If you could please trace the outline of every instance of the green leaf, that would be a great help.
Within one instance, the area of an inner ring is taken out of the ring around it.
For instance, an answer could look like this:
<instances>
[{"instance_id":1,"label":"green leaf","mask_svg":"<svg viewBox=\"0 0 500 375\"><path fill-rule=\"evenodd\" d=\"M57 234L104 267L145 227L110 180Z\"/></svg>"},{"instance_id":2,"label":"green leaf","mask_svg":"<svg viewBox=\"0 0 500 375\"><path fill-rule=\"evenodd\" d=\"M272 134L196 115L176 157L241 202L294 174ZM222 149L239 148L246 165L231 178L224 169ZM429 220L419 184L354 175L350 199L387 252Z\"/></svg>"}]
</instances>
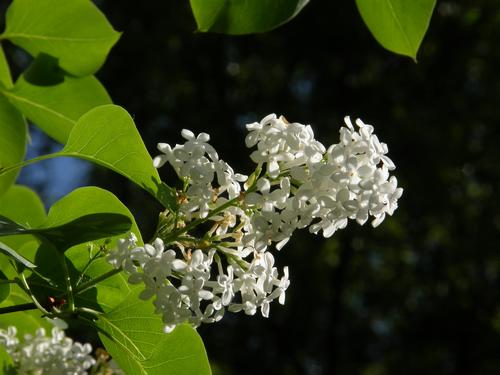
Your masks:
<instances>
[{"instance_id":1,"label":"green leaf","mask_svg":"<svg viewBox=\"0 0 500 375\"><path fill-rule=\"evenodd\" d=\"M84 305L102 311L109 311L120 303L127 297L131 290L124 274L120 273L112 277L101 282L88 291L78 295L76 299L78 306ZM87 207L95 207L100 210L110 213L121 214L127 216L133 222L130 231L136 235L138 246L143 244L140 232L132 215L125 205L121 202L111 193L103 189L92 187L88 187L75 190L74 200L85 203L77 209L84 209ZM80 273L85 271L85 275L82 281L89 281L113 269L113 268L104 258L100 258L91 263L89 267L86 267L91 254L95 254L100 245L104 245L103 241L94 241L91 245L94 249L90 255L87 243L75 246L68 250L65 255L69 260L75 272L71 275L74 282L79 278ZM122 235L110 237L106 248L113 248L116 244L117 239L125 237ZM53 271L50 270L43 273L50 275Z\"/></svg>"},{"instance_id":2,"label":"green leaf","mask_svg":"<svg viewBox=\"0 0 500 375\"><path fill-rule=\"evenodd\" d=\"M95 73L103 64L109 51L119 38L120 34L114 30L100 10L90 0L14 0L6 12L6 29L2 37L27 50L33 57L42 52L53 56L59 60L59 65L68 72L77 76L83 76Z\"/></svg>"},{"instance_id":3,"label":"green leaf","mask_svg":"<svg viewBox=\"0 0 500 375\"><path fill-rule=\"evenodd\" d=\"M7 329L8 326L16 326L18 333L18 337L22 337L26 334L33 334L36 330L38 328L42 327L50 330L52 327L48 319L44 318L40 310L34 310L30 311L23 311L5 314L2 314L0 321L0 329ZM32 301L20 287L16 285L11 285L11 292L8 298L0 303L0 307L5 307L18 305L22 304L31 303Z\"/></svg>"},{"instance_id":4,"label":"green leaf","mask_svg":"<svg viewBox=\"0 0 500 375\"><path fill-rule=\"evenodd\" d=\"M47 221L43 226L36 228L26 228L0 215L0 236L32 234L42 239L47 239L57 247L60 251L64 251L77 244L97 239L125 233L129 231L132 223L128 217L124 215L111 213L97 213L80 216L78 213L71 221L65 222L58 221L58 217L49 213Z\"/></svg>"},{"instance_id":5,"label":"green leaf","mask_svg":"<svg viewBox=\"0 0 500 375\"><path fill-rule=\"evenodd\" d=\"M199 31L206 32L214 32L237 35L264 32L271 30L287 22L296 16L310 0L254 0L250 1L244 0L190 0L191 6Z\"/></svg>"},{"instance_id":6,"label":"green leaf","mask_svg":"<svg viewBox=\"0 0 500 375\"><path fill-rule=\"evenodd\" d=\"M36 268L36 266L17 252L9 247L5 244L1 242L0 243L0 252L6 255L21 265L30 269Z\"/></svg>"},{"instance_id":7,"label":"green leaf","mask_svg":"<svg viewBox=\"0 0 500 375\"><path fill-rule=\"evenodd\" d=\"M46 215L44 205L39 197L33 190L28 187L20 185L13 185L10 188L0 200L0 214L27 227L35 227L41 225L46 219Z\"/></svg>"},{"instance_id":8,"label":"green leaf","mask_svg":"<svg viewBox=\"0 0 500 375\"><path fill-rule=\"evenodd\" d=\"M0 169L16 164L23 160L25 155L27 131L27 126L22 116L9 102L6 97L0 94ZM0 88L4 87L8 87L12 85L9 68L0 44ZM13 184L17 176L18 172L14 171L7 174L0 176L0 197Z\"/></svg>"},{"instance_id":9,"label":"green leaf","mask_svg":"<svg viewBox=\"0 0 500 375\"><path fill-rule=\"evenodd\" d=\"M12 80L9 66L7 61L2 47L0 43L0 81L5 87L10 88L14 85L13 84Z\"/></svg>"},{"instance_id":10,"label":"green leaf","mask_svg":"<svg viewBox=\"0 0 500 375\"><path fill-rule=\"evenodd\" d=\"M124 216L128 218L132 224L130 231L136 235L139 246L143 243L139 230L132 215L125 205L115 196L111 192L95 187L85 187L77 189L53 205L49 214L49 218L45 224L50 224L49 219L54 224L71 220L78 213L85 215L101 212ZM91 256L95 255L100 247L104 246L109 249L115 247L117 239L125 237L125 235L109 236L106 240L96 240L71 247L65 253L74 291L83 283L102 275L114 268L103 258L98 258L87 267ZM77 306L89 307L101 311L108 311L115 307L127 297L130 292L130 288L122 272L101 282L87 291L77 295L75 299ZM59 287L64 288L64 273L60 263L54 258L59 258L56 250L47 240L37 245L35 260L38 273L54 281ZM35 289L38 297L45 301L49 295L54 295L54 290L39 280L38 275L32 275L32 280L44 285ZM82 272L86 273L80 278Z\"/></svg>"},{"instance_id":11,"label":"green leaf","mask_svg":"<svg viewBox=\"0 0 500 375\"><path fill-rule=\"evenodd\" d=\"M157 170L153 166L153 162L131 117L125 109L115 105L104 105L90 111L81 117L72 131L66 145L58 155L63 156L69 156L82 158L104 166L126 177L143 188L161 201L165 197L172 199L170 195L163 193L167 186L161 184ZM172 201L162 201L166 205L172 205Z\"/></svg>"},{"instance_id":12,"label":"green leaf","mask_svg":"<svg viewBox=\"0 0 500 375\"><path fill-rule=\"evenodd\" d=\"M99 202L99 196L105 196L109 199L117 198L113 195L105 190L94 187L87 187L75 190L58 201L51 207L45 223L37 229L41 234L59 248L63 247L65 250L77 244L101 238L110 237L128 232L132 226L132 221L129 216L121 213L111 212L103 204Z\"/></svg>"},{"instance_id":13,"label":"green leaf","mask_svg":"<svg viewBox=\"0 0 500 375\"><path fill-rule=\"evenodd\" d=\"M161 375L173 375L177 374L190 375L202 375L211 373L206 353L201 339L194 329L187 325L178 326L172 333L166 335L163 331L163 323L159 315L154 314L154 307L151 301L142 301L138 296L141 288L135 288L133 293L121 304L113 310L101 316L97 322L100 331L100 336L106 348L126 374Z\"/></svg>"},{"instance_id":14,"label":"green leaf","mask_svg":"<svg viewBox=\"0 0 500 375\"><path fill-rule=\"evenodd\" d=\"M32 163L57 157L74 157L90 161L110 169L126 177L147 191L166 207L172 208L176 206L175 190L161 181L157 171L153 166L153 162L138 132L132 119L125 109L115 105L105 105L92 109L80 118L71 132L66 145L61 152L41 156L0 170L0 176L4 175Z\"/></svg>"},{"instance_id":15,"label":"green leaf","mask_svg":"<svg viewBox=\"0 0 500 375\"><path fill-rule=\"evenodd\" d=\"M45 228L56 227L75 220L81 217L98 214L111 214L117 217L126 217L129 229L126 231L132 231L140 238L139 230L136 225L130 212L116 196L107 190L91 186L76 189L55 203L50 209L47 219L39 228ZM114 233L115 236L120 233Z\"/></svg>"},{"instance_id":16,"label":"green leaf","mask_svg":"<svg viewBox=\"0 0 500 375\"><path fill-rule=\"evenodd\" d=\"M416 56L421 43L429 25L430 20L435 4L435 0L356 0L357 7L365 23L375 38L382 46L390 51L413 58L416 62Z\"/></svg>"},{"instance_id":17,"label":"green leaf","mask_svg":"<svg viewBox=\"0 0 500 375\"><path fill-rule=\"evenodd\" d=\"M13 367L13 362L12 358L7 352L3 346L0 346L0 374L4 375L15 374L16 372Z\"/></svg>"},{"instance_id":18,"label":"green leaf","mask_svg":"<svg viewBox=\"0 0 500 375\"><path fill-rule=\"evenodd\" d=\"M0 198L0 215L4 216L18 223L20 223L25 227L35 227L40 225L45 221L46 217L45 209L41 200L35 192L26 186L14 185ZM33 235L26 234L26 235L5 236L1 238L1 241L10 247L17 250L21 255L26 256L20 249L25 243L36 240ZM0 254L0 258L5 256Z\"/></svg>"},{"instance_id":19,"label":"green leaf","mask_svg":"<svg viewBox=\"0 0 500 375\"><path fill-rule=\"evenodd\" d=\"M82 188L74 191L57 202L52 206L45 222L35 228L25 227L8 218L0 215L0 236L27 234L32 234L50 241L58 248L63 251L74 245L88 241L125 233L131 229L132 221L128 216L120 213L112 213L102 209L102 204L95 200L105 190L94 188Z\"/></svg>"},{"instance_id":20,"label":"green leaf","mask_svg":"<svg viewBox=\"0 0 500 375\"><path fill-rule=\"evenodd\" d=\"M64 75L57 66L57 62L45 55L39 55L29 70L18 79L14 87L9 90L1 90L11 103L29 119L50 136L61 143L66 143L71 130L79 118L91 109L104 104L110 104L111 100L105 89L93 75L81 78L76 78Z\"/></svg>"},{"instance_id":21,"label":"green leaf","mask_svg":"<svg viewBox=\"0 0 500 375\"><path fill-rule=\"evenodd\" d=\"M9 298L8 297L10 293L10 283L3 283L0 281L0 302L1 302L7 298ZM8 280L10 279L3 273L1 269L0 270L0 280Z\"/></svg>"},{"instance_id":22,"label":"green leaf","mask_svg":"<svg viewBox=\"0 0 500 375\"><path fill-rule=\"evenodd\" d=\"M47 227L37 228L33 230L35 234L39 234L53 243L59 249L64 251L75 245L89 241L125 233L129 231L132 223L128 217L124 215L111 213L101 213L91 214L79 217L69 222L60 224L59 226L49 226L56 225L49 222L55 215L51 215L49 211Z\"/></svg>"},{"instance_id":23,"label":"green leaf","mask_svg":"<svg viewBox=\"0 0 500 375\"><path fill-rule=\"evenodd\" d=\"M0 236L16 235L21 234L28 234L28 229L7 218L3 216L0 216Z\"/></svg>"}]
</instances>

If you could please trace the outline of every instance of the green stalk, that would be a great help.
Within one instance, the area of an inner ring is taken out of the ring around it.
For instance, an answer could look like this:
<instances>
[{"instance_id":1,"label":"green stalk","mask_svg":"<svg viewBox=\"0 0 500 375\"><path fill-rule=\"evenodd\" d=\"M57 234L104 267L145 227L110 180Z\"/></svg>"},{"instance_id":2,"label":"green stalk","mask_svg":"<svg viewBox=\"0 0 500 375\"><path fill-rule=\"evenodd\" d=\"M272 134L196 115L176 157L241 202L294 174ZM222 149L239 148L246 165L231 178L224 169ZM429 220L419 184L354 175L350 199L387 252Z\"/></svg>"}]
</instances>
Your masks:
<instances>
[{"instance_id":1,"label":"green stalk","mask_svg":"<svg viewBox=\"0 0 500 375\"><path fill-rule=\"evenodd\" d=\"M34 304L44 315L51 316L51 313L44 308L37 299L32 292L28 283L23 273L20 273L19 276L20 276L20 280L17 284L29 295L32 300Z\"/></svg>"},{"instance_id":2,"label":"green stalk","mask_svg":"<svg viewBox=\"0 0 500 375\"><path fill-rule=\"evenodd\" d=\"M69 309L72 313L75 309L75 303L74 298L73 289L69 272L66 261L66 259L63 255L62 260L63 269L65 276L65 281L67 292L68 301Z\"/></svg>"},{"instance_id":3,"label":"green stalk","mask_svg":"<svg viewBox=\"0 0 500 375\"><path fill-rule=\"evenodd\" d=\"M38 157L21 162L7 167L1 168L0 169L0 176L8 173L12 171L20 169L31 164L33 164L37 162L50 159L61 156L61 155L57 154L52 154L42 155Z\"/></svg>"},{"instance_id":4,"label":"green stalk","mask_svg":"<svg viewBox=\"0 0 500 375\"><path fill-rule=\"evenodd\" d=\"M80 294L86 291L94 286L100 282L109 278L121 272L123 270L120 268L118 269L114 269L93 279L88 281L88 282L82 284L75 289L76 294Z\"/></svg>"}]
</instances>

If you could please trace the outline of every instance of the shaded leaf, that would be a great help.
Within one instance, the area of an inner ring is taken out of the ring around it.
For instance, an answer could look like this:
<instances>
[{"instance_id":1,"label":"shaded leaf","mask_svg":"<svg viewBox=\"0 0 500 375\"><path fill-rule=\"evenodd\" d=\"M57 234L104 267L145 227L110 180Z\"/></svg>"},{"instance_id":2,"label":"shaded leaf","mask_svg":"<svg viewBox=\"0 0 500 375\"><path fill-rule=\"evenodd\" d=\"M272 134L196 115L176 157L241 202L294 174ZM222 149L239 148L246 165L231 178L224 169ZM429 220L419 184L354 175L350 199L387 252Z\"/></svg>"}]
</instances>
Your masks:
<instances>
[{"instance_id":1,"label":"shaded leaf","mask_svg":"<svg viewBox=\"0 0 500 375\"><path fill-rule=\"evenodd\" d=\"M118 213L111 213L103 210L96 197L105 190L94 188L81 188L72 192L54 204L51 208L45 222L36 228L27 228L3 216L0 216L0 236L27 234L32 234L50 241L59 249L63 251L77 244L96 239L122 234L130 230L132 222L128 216Z\"/></svg>"},{"instance_id":2,"label":"shaded leaf","mask_svg":"<svg viewBox=\"0 0 500 375\"><path fill-rule=\"evenodd\" d=\"M97 213L79 217L67 223L52 227L51 226L33 229L31 233L39 234L50 241L59 249L63 251L75 245L96 239L105 238L116 235L125 233L129 231L132 223L128 217L120 214L108 213ZM49 211L48 222L44 225L50 225L51 216Z\"/></svg>"},{"instance_id":3,"label":"shaded leaf","mask_svg":"<svg viewBox=\"0 0 500 375\"><path fill-rule=\"evenodd\" d=\"M357 6L365 23L377 41L385 48L393 52L411 57L415 60L418 50L429 25L430 20L435 4L435 0L415 0L411 1L403 0L356 0Z\"/></svg>"},{"instance_id":4,"label":"shaded leaf","mask_svg":"<svg viewBox=\"0 0 500 375\"><path fill-rule=\"evenodd\" d=\"M47 221L43 226L36 228L26 228L0 215L0 236L29 234L33 234L42 239L47 239L62 251L64 251L74 245L88 241L124 233L129 231L132 223L128 217L124 215L111 213L98 213L75 217L73 220L54 224L51 221L50 211Z\"/></svg>"},{"instance_id":5,"label":"shaded leaf","mask_svg":"<svg viewBox=\"0 0 500 375\"><path fill-rule=\"evenodd\" d=\"M58 71L57 62L43 55L37 58L29 71L22 75L11 90L4 90L3 93L16 108L51 137L62 143L66 142L71 130L79 118L91 109L97 106L111 103L111 100L105 89L93 75L80 78L76 78L65 75Z\"/></svg>"},{"instance_id":6,"label":"shaded leaf","mask_svg":"<svg viewBox=\"0 0 500 375\"><path fill-rule=\"evenodd\" d=\"M6 29L2 37L27 50L33 57L42 52L53 56L59 60L59 65L68 72L77 76L83 76L95 73L104 62L109 51L119 38L120 34L114 30L105 17L91 1L85 0L14 0L6 12Z\"/></svg>"},{"instance_id":7,"label":"shaded leaf","mask_svg":"<svg viewBox=\"0 0 500 375\"><path fill-rule=\"evenodd\" d=\"M3 283L0 281L0 302L2 302L4 300L9 297L11 286L10 288L10 283ZM0 280L8 280L10 279L3 273L1 269L0 270ZM1 243L0 246L1 247Z\"/></svg>"},{"instance_id":8,"label":"shaded leaf","mask_svg":"<svg viewBox=\"0 0 500 375\"><path fill-rule=\"evenodd\" d=\"M88 215L103 212L127 217L132 224L130 231L136 235L138 244L142 245L141 235L132 215L119 199L110 192L96 187L84 187L74 191L54 204L49 213L49 218L45 224L64 222L71 220L77 213ZM113 269L105 258L98 258L89 265L89 261L101 248L110 249L114 247L118 239L127 236L124 234L106 237L106 240L95 240L74 246L67 250L64 255L66 258L70 276L75 292L80 285ZM28 281L39 284L34 288L38 297L44 301L51 295L58 292L53 286L43 282L38 276L41 275L46 278L50 278L63 293L65 286L65 276L58 258L58 252L48 240L36 245L36 247L32 253L36 252L35 261L37 266L38 275L33 275ZM122 272L99 283L90 289L76 296L75 301L77 306L89 307L101 311L108 311L114 308L128 296L130 288ZM84 275L80 277L83 271Z\"/></svg>"},{"instance_id":9,"label":"shaded leaf","mask_svg":"<svg viewBox=\"0 0 500 375\"><path fill-rule=\"evenodd\" d=\"M215 32L235 35L265 32L273 29L287 22L296 16L310 0L255 0L251 1L243 0L190 0L191 7L199 30L203 32Z\"/></svg>"},{"instance_id":10,"label":"shaded leaf","mask_svg":"<svg viewBox=\"0 0 500 375\"><path fill-rule=\"evenodd\" d=\"M36 268L36 265L35 265L5 244L1 242L0 243L0 252L6 255L18 263L23 266L31 269Z\"/></svg>"},{"instance_id":11,"label":"shaded leaf","mask_svg":"<svg viewBox=\"0 0 500 375\"><path fill-rule=\"evenodd\" d=\"M41 228L57 227L73 221L81 217L99 214L111 214L117 217L125 217L129 227L129 230L135 233L139 232L131 214L115 195L104 189L92 186L76 189L55 203L50 209L47 219L41 226Z\"/></svg>"},{"instance_id":12,"label":"shaded leaf","mask_svg":"<svg viewBox=\"0 0 500 375\"><path fill-rule=\"evenodd\" d=\"M136 287L129 297L116 308L100 317L96 325L101 329L100 336L106 348L124 371L128 374L163 375L185 374L202 375L211 373L206 353L201 339L195 330L187 325L180 325L171 334L164 334L163 329L163 323L159 315L154 314L154 308L152 302L139 299L138 295L141 288Z\"/></svg>"}]
</instances>

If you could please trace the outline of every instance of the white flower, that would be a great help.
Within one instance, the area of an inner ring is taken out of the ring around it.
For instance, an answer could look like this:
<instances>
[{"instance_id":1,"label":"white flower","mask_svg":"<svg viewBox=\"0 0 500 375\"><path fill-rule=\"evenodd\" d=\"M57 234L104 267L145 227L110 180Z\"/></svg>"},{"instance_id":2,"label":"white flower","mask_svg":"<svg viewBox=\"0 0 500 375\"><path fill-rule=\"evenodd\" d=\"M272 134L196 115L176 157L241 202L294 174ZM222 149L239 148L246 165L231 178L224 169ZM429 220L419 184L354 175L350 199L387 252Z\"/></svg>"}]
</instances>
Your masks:
<instances>
[{"instance_id":1,"label":"white flower","mask_svg":"<svg viewBox=\"0 0 500 375\"><path fill-rule=\"evenodd\" d=\"M52 329L52 337L46 335L45 330L41 328L37 330L35 336L25 335L23 343L19 341L16 336L16 331L15 327L10 326L7 331L0 330L0 344L3 345L8 353L12 358L18 374L43 374L64 375L69 374L82 375L87 374L87 370L95 364L95 360L90 355L92 348L90 344L82 344L75 342L71 339L66 337L63 331L56 327Z\"/></svg>"},{"instance_id":2,"label":"white flower","mask_svg":"<svg viewBox=\"0 0 500 375\"><path fill-rule=\"evenodd\" d=\"M241 183L246 182L247 176L237 173L225 162L219 159L217 152L208 142L210 138L208 134L200 133L197 137L189 130L184 129L181 134L187 141L181 145L177 145L172 149L168 144L158 143L158 149L164 154L154 158L154 166L158 168L162 166L167 162L173 167L182 181L188 184L183 193L184 199L180 208L184 220L189 221L194 218L205 218L211 209L215 207L220 199L232 199L238 197L241 192Z\"/></svg>"},{"instance_id":3,"label":"white flower","mask_svg":"<svg viewBox=\"0 0 500 375\"><path fill-rule=\"evenodd\" d=\"M186 142L172 148L166 144L159 144L158 149L164 154L155 158L154 165L160 167L167 162L174 168L182 182L182 190L178 192L179 210L169 217L175 218L174 228L191 228L194 219L201 219L207 231L201 235L198 229L184 233L167 244L158 239L151 243L138 248L133 241L122 241L108 259L116 267L123 267L131 283L142 283L145 287L140 297L144 299L152 298L156 313L162 314L166 332L170 332L179 324L187 322L196 327L202 323L212 323L221 319L226 310L233 312L243 311L251 316L260 309L262 316L269 316L271 302L277 300L284 305L286 290L290 284L288 267L284 267L282 277L278 273L270 248L282 249L296 229L308 228L313 234L322 231L323 237L329 237L353 220L362 225L372 217L372 226L378 226L387 215L392 215L403 192L397 185L397 178L389 174L396 166L387 156L388 148L374 133L374 128L357 119L354 126L348 116L340 130L340 141L327 149L315 139L312 127L296 123L289 123L285 118L270 114L261 121L246 125L249 132L245 140L247 147L256 147L249 157L258 165L250 177L236 173L227 163L220 159L215 150L209 143L210 137L205 132L198 135L183 129L182 135Z\"/></svg>"},{"instance_id":4,"label":"white flower","mask_svg":"<svg viewBox=\"0 0 500 375\"><path fill-rule=\"evenodd\" d=\"M108 261L114 268L118 268L122 267L127 270L131 271L135 268L131 254L132 249L136 248L137 241L136 234L130 233L128 238L118 239L116 248L111 251L108 256Z\"/></svg>"}]
</instances>

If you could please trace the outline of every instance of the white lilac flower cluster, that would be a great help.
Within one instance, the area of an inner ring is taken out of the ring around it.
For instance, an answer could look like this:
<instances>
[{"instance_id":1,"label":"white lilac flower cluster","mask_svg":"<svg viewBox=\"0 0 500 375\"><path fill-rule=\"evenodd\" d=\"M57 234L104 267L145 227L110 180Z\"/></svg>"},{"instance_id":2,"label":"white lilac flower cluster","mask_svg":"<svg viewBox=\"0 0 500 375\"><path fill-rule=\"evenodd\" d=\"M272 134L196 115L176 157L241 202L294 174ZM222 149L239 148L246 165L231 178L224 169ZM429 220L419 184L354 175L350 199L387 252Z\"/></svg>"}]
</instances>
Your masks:
<instances>
[{"instance_id":1,"label":"white lilac flower cluster","mask_svg":"<svg viewBox=\"0 0 500 375\"><path fill-rule=\"evenodd\" d=\"M159 237L151 244L137 247L136 238L133 234L128 238L120 240L116 250L110 253L108 260L115 268L123 267L124 271L129 274L129 282L133 284L143 283L145 287L139 298L146 300L155 295L154 305L156 313L162 314L166 333L170 332L179 324L187 322L196 327L203 323L211 323L220 320L227 309L233 312L243 311L249 315L254 315L259 307L263 316L269 316L269 309L271 301L278 299L282 305L285 301L285 291L289 285L288 276L288 268L284 267L284 276L279 278L272 253L256 254L250 263L229 252L227 259L228 264L225 269L215 247L206 252L199 249L187 252L180 243L182 259L178 259L176 251L172 249L166 250L163 242ZM236 295L240 297L237 302Z\"/></svg>"},{"instance_id":2,"label":"white lilac flower cluster","mask_svg":"<svg viewBox=\"0 0 500 375\"><path fill-rule=\"evenodd\" d=\"M52 329L52 336L46 336L46 331L42 328L38 329L34 336L26 334L22 343L17 337L17 329L13 326L9 326L7 330L0 330L0 343L11 357L14 365L18 374L39 374L62 375L70 374L79 375L87 374L87 370L95 364L95 360L90 355L92 349L91 345L87 343L83 345L65 336L65 332L56 327Z\"/></svg>"},{"instance_id":3,"label":"white lilac flower cluster","mask_svg":"<svg viewBox=\"0 0 500 375\"><path fill-rule=\"evenodd\" d=\"M372 215L372 226L380 225L387 214L392 215L403 190L397 187L397 179L388 173L396 167L386 155L388 151L387 145L379 141L372 126L356 119L356 130L348 117L340 131L340 142L327 148L317 141L310 126L290 122L273 114L266 117L260 122L247 125L246 146L255 148L250 157L257 165L255 171L248 177L237 173L220 158L209 142L209 135L203 132L197 136L187 130L181 131L186 143L174 147L161 143L157 146L163 154L153 160L157 169L167 163L172 166L183 183L183 187L178 193L179 211L163 216L167 231L157 233L159 237L151 244L138 247L135 236L120 241L117 248L109 255L109 261L117 268L122 267L129 275L129 283L142 283L145 287L140 297L144 299L154 298L156 312L162 314L166 331L170 332L177 324L188 322L194 326L220 320L226 311L243 311L251 316L260 309L263 316L268 317L270 303L277 298L283 305L286 290L289 285L288 268L284 267L282 277L274 265L274 258L268 248L272 245L280 251L296 229L308 228L311 233L322 232L325 237L330 237L336 230L344 228L350 218L363 225ZM203 237L196 237L193 223L207 226Z\"/></svg>"}]
</instances>

